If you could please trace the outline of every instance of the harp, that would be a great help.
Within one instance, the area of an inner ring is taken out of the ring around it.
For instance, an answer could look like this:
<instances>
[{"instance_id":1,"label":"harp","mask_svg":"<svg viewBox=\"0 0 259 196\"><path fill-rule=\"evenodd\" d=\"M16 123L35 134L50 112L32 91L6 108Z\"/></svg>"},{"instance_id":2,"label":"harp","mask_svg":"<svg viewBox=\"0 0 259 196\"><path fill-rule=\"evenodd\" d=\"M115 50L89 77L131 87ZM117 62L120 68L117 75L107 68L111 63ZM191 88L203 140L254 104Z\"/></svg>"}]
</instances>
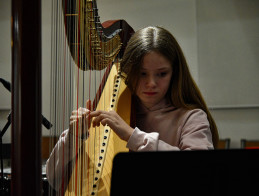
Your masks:
<instances>
[{"instance_id":1,"label":"harp","mask_svg":"<svg viewBox=\"0 0 259 196\"><path fill-rule=\"evenodd\" d=\"M58 20L53 21L53 40L57 40L52 46L52 50L55 57L52 60L52 87L51 122L55 122L53 124L52 133L54 137L58 135L64 130L69 127L69 118L73 109L84 107L87 99L93 100L93 110L115 110L126 122L130 124L131 99L131 93L120 77L120 73L119 63L128 40L133 33L133 29L123 20L108 21L101 24L96 1L94 0L70 0L62 1L54 0L52 6L55 11L53 14ZM55 177L55 184L60 184L57 195L109 195L110 191L110 187L112 164L113 157L119 152L126 151L126 143L119 139L108 126L101 126L98 128L89 127L89 137L84 141L77 137L77 132L80 132L80 118L73 126L74 131L72 152L74 159L69 161L71 172L62 172L62 177ZM64 161L64 157L57 157L57 160ZM93 96L92 91L96 92Z\"/></svg>"},{"instance_id":2,"label":"harp","mask_svg":"<svg viewBox=\"0 0 259 196\"><path fill-rule=\"evenodd\" d=\"M41 77L41 0L28 0L24 1L12 0L12 154L12 172L11 191L12 195L42 195L41 170L41 126L42 122L41 115L42 111L41 106ZM91 19L92 28L96 28L101 31L96 31L95 36L99 37L99 41L104 41L100 33L107 36L104 43L109 43L118 42L117 46L111 49L115 51L109 60L102 58L102 65L98 67L93 66L99 59L99 47L93 47L92 53L85 47L79 47L79 41L75 46L70 45L65 51L71 54L73 60L70 59L73 65L78 67L78 71L98 69L104 69L106 63L110 68L109 64L116 62L113 58L120 58L122 54L128 39L134 30L124 21L108 21L102 26L99 20L95 1L62 1L52 0L54 9L59 7L59 14L57 14L55 20L63 20L58 24L52 21L56 29L66 26L71 26L68 28L63 28L63 40L69 40L58 44L60 45L68 44L72 40L80 40L82 45L86 40L81 37L83 31L80 23L85 20L80 16L71 23L72 15L77 13L71 12L70 20L69 16L62 13L69 11L69 6L73 5L71 11L77 9L82 13L90 7L89 14L95 17ZM71 195L78 195L83 192L81 188L76 188L77 192L73 191L73 187L69 185L64 193ZM64 116L70 116L71 108L64 111L60 110L56 110L57 114L64 112ZM52 64L65 61L56 53L52 54L60 57L52 60ZM58 125L55 120L53 129L62 130L67 122L62 125ZM75 30L69 31L68 29L77 26L81 31ZM97 46L96 38L91 42L92 46ZM105 82L101 82L99 93L101 92ZM117 74L117 66L111 73ZM88 54L95 55L95 58L89 58ZM78 186L84 185L81 178ZM121 41L110 41L115 38L119 40L119 36ZM87 62L86 58L93 59ZM61 78L61 71L60 74L56 76ZM105 77L100 81L106 81ZM53 48L58 49L56 44ZM55 86L58 89L62 86ZM57 69L51 71L60 71ZM110 72L108 68L106 72ZM84 192L88 194L88 190ZM127 94L121 93L125 96ZM120 99L116 101L119 103ZM98 97L95 102L97 103Z\"/></svg>"}]
</instances>

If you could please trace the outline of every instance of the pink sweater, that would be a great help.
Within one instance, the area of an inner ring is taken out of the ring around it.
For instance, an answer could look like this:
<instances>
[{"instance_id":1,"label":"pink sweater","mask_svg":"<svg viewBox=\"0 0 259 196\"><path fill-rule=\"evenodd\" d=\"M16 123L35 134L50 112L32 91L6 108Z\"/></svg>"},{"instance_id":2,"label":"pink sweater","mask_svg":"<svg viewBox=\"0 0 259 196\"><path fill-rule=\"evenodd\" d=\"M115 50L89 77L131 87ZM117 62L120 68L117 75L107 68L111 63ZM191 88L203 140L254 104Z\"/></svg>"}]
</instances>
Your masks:
<instances>
[{"instance_id":1,"label":"pink sweater","mask_svg":"<svg viewBox=\"0 0 259 196\"><path fill-rule=\"evenodd\" d=\"M206 113L200 109L188 110L181 108L176 108L172 106L164 100L160 102L160 103L149 109L138 103L137 106L138 110L136 112L137 126L134 131L128 142L127 146L130 150L135 151L151 151L174 150L194 150L213 149L212 136L209 124Z\"/></svg>"},{"instance_id":2,"label":"pink sweater","mask_svg":"<svg viewBox=\"0 0 259 196\"><path fill-rule=\"evenodd\" d=\"M202 150L213 149L212 136L209 126L209 124L206 113L200 109L188 110L180 108L176 108L172 106L163 99L159 104L149 109L146 108L138 102L137 105L138 110L136 112L137 126L128 141L127 146L131 151L154 151L177 150ZM72 149L72 139L69 143L69 133L67 129L61 134L60 138L46 163L46 172L49 183L57 190L61 185L62 167L66 168L69 161L73 159L73 157L68 157L69 153L69 149ZM54 183L54 178L55 180L55 186Z\"/></svg>"}]
</instances>

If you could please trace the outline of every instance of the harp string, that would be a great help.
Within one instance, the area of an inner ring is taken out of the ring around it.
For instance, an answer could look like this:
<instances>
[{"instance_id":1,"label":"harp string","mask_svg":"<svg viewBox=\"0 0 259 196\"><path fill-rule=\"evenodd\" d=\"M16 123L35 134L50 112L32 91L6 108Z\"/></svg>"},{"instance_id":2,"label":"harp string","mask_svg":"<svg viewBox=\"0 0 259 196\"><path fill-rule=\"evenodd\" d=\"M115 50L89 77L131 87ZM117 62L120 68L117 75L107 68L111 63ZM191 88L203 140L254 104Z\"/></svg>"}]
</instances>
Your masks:
<instances>
[{"instance_id":1,"label":"harp string","mask_svg":"<svg viewBox=\"0 0 259 196\"><path fill-rule=\"evenodd\" d=\"M50 115L53 126L51 130L52 142L53 147L55 143L54 138L60 136L63 131L69 127L69 120L72 110L77 110L81 107L86 107L86 100L93 100L93 109L97 108L101 94L99 91L99 84L104 85L102 81L108 77L108 71L102 70L106 66L109 71L113 62L109 59L114 59L117 54L116 50L118 47L118 39L109 40L103 35L102 30L93 19L98 18L96 6L92 3L96 1L86 1L80 0L75 2L71 0L65 1L52 0L52 21L51 72L51 111ZM83 142L79 137L82 130L80 124L86 122L78 116L78 121L72 124L71 129L73 133L73 138L72 155L66 156L65 150L65 145L61 146L64 156L56 158L62 161L63 170L66 170L65 165L68 161L70 156L75 157L72 160L72 168L75 168L75 172L70 177L69 172L63 172L61 177L56 177L56 183L61 184L61 188L56 195L64 195L66 190L69 179L71 179L72 186L71 190L80 196L84 188L90 196L92 188L89 180L94 181L95 166L101 163L100 158L100 147L103 142L103 134L100 128L93 128L89 137L93 137L93 142ZM109 88L104 96L110 96L113 90L108 84ZM104 98L102 105L109 105ZM92 91L93 92L98 92L94 100ZM73 28L64 28L70 24ZM78 10L74 12L68 12L68 10ZM102 179L107 183L106 178ZM81 154L83 156L75 156ZM96 71L92 69L101 70Z\"/></svg>"}]
</instances>

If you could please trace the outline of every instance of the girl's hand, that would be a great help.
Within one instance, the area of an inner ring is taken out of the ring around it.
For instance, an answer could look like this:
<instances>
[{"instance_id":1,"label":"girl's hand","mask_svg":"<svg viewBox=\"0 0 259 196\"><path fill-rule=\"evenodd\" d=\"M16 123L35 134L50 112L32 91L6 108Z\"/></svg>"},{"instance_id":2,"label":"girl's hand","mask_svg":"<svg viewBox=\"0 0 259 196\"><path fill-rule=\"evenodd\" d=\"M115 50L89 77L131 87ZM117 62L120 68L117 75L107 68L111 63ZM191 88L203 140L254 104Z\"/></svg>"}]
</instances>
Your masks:
<instances>
[{"instance_id":1,"label":"girl's hand","mask_svg":"<svg viewBox=\"0 0 259 196\"><path fill-rule=\"evenodd\" d=\"M98 111L91 112L91 117L95 117L92 122L94 127L96 126L100 126L100 122L103 126L107 125L123 140L128 141L134 130L134 129L129 126L115 111L111 111L107 112L107 111L98 110Z\"/></svg>"},{"instance_id":2,"label":"girl's hand","mask_svg":"<svg viewBox=\"0 0 259 196\"><path fill-rule=\"evenodd\" d=\"M89 134L88 129L90 128L91 122L91 118L90 116L91 104L89 99L87 102L87 108L78 108L78 110L73 110L70 119L70 123L69 130L70 134L76 134L78 138L87 139Z\"/></svg>"}]
</instances>

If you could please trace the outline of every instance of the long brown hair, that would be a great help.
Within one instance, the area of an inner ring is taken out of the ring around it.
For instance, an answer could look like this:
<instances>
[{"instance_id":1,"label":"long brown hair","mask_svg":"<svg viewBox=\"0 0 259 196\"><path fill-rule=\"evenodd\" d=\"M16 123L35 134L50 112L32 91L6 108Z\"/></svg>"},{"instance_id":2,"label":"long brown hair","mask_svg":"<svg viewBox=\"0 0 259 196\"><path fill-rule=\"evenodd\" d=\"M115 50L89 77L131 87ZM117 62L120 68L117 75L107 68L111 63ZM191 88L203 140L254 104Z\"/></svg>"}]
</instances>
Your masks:
<instances>
[{"instance_id":1,"label":"long brown hair","mask_svg":"<svg viewBox=\"0 0 259 196\"><path fill-rule=\"evenodd\" d=\"M121 71L126 83L130 90L134 93L138 82L138 78L142 64L144 56L148 53L152 51L158 52L168 59L171 62L173 73L171 80L170 86L167 93L168 98L175 107L180 108L192 109L199 108L206 112L212 134L212 138L215 149L217 146L219 136L216 124L210 113L198 87L197 86L191 75L185 58L181 48L178 43L174 37L170 32L163 28L159 27L147 27L137 31L131 38L128 44L121 62Z\"/></svg>"}]
</instances>

